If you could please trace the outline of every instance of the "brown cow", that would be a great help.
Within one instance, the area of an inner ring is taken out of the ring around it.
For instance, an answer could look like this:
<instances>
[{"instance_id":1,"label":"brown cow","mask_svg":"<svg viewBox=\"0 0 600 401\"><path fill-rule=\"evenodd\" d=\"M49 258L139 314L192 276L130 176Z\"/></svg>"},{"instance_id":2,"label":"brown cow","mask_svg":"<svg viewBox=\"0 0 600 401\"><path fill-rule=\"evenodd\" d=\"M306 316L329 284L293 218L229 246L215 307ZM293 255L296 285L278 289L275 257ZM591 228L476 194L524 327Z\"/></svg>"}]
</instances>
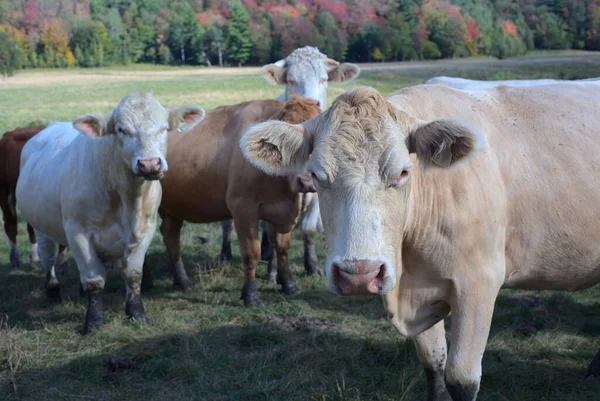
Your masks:
<instances>
[{"instance_id":1,"label":"brown cow","mask_svg":"<svg viewBox=\"0 0 600 401\"><path fill-rule=\"evenodd\" d=\"M10 242L10 261L12 266L16 268L20 267L22 263L16 240L18 227L15 192L16 186L20 171L20 158L21 152L26 142L43 129L43 127L38 127L34 128L17 128L4 134L0 140L0 206L2 210L4 222L4 228ZM40 259L38 254L36 237L33 228L27 223L27 230L29 235L30 245L30 263L39 263ZM62 247L59 251L59 266L67 263L66 247Z\"/></svg>"},{"instance_id":2,"label":"brown cow","mask_svg":"<svg viewBox=\"0 0 600 401\"><path fill-rule=\"evenodd\" d=\"M231 106L224 106L207 112L206 119L186 135L175 132L169 133L168 154L170 170L162 182L163 192L161 207L163 219L162 230L167 251L168 264L174 275L175 285L187 290L192 284L185 271L180 254L180 232L183 222L206 223L222 221L233 217L240 244L242 259L246 271L242 295L245 305L255 305L260 303L254 280L256 267L260 257L260 243L258 235L258 220L262 219L272 224L269 230L276 244L276 255L271 260L269 271L271 279L276 278L286 294L293 294L299 291L289 269L287 255L291 236L290 232L296 223L300 208L299 192L314 191L311 178L290 174L286 177L271 177L252 166L242 155L239 142L241 135L250 127L260 122L271 119L281 119L294 123L300 123L321 113L315 101L302 98L296 98L286 103L273 100L257 100Z\"/></svg>"}]
</instances>

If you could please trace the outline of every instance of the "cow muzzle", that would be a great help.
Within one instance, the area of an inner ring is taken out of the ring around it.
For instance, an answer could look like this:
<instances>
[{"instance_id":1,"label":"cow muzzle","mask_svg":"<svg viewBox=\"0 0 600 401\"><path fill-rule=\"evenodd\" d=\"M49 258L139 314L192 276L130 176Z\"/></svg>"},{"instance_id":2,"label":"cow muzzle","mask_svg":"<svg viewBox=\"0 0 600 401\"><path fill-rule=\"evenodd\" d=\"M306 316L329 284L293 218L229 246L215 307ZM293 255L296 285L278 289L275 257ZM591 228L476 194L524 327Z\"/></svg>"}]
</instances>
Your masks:
<instances>
[{"instance_id":1,"label":"cow muzzle","mask_svg":"<svg viewBox=\"0 0 600 401\"><path fill-rule=\"evenodd\" d=\"M139 159L137 162L137 175L147 180L158 180L164 177L165 170L163 166L162 162L160 158L150 158L148 159Z\"/></svg>"},{"instance_id":2,"label":"cow muzzle","mask_svg":"<svg viewBox=\"0 0 600 401\"><path fill-rule=\"evenodd\" d=\"M384 261L376 259L364 259L362 260L356 260L332 263L332 281L337 291L340 295L358 295L381 294L389 287L389 282L391 278L387 275L389 267Z\"/></svg>"},{"instance_id":3,"label":"cow muzzle","mask_svg":"<svg viewBox=\"0 0 600 401\"><path fill-rule=\"evenodd\" d=\"M295 188L299 193L312 193L316 192L316 188L314 184L313 180L310 174L305 174L307 175L300 175L296 177Z\"/></svg>"}]
</instances>

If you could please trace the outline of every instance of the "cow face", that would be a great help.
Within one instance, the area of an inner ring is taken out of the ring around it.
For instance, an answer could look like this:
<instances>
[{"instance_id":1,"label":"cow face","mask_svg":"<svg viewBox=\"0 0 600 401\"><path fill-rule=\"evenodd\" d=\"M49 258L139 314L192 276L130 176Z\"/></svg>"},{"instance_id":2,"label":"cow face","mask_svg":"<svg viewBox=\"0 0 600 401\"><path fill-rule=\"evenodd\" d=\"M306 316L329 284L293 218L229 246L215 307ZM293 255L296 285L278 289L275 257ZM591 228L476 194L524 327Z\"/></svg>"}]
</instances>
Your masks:
<instances>
[{"instance_id":1,"label":"cow face","mask_svg":"<svg viewBox=\"0 0 600 401\"><path fill-rule=\"evenodd\" d=\"M451 120L439 120L428 123L420 122L398 112L374 89L362 88L341 95L326 112L301 125L292 125L281 122L267 122L251 128L243 137L241 143L245 155L253 164L269 173L280 174L305 164L317 183L321 213L328 243L327 270L327 282L330 290L342 295L365 294L384 294L393 289L402 271L402 244L406 226L414 209L420 205L411 205L411 183L415 170L410 154L415 152L422 170L433 167L447 168L465 159L483 146L482 137L463 123Z\"/></svg>"},{"instance_id":2,"label":"cow face","mask_svg":"<svg viewBox=\"0 0 600 401\"><path fill-rule=\"evenodd\" d=\"M357 65L349 63L341 64L323 54L315 47L306 46L295 50L286 59L264 66L262 71L264 76L269 82L285 86L284 100L289 100L294 95L310 98L316 101L321 108L325 109L328 103L327 94L329 81L340 82L348 82L357 77L360 71Z\"/></svg>"},{"instance_id":3,"label":"cow face","mask_svg":"<svg viewBox=\"0 0 600 401\"><path fill-rule=\"evenodd\" d=\"M165 109L154 97L151 93L137 92L125 96L117 107L111 112L103 116L87 115L76 119L73 124L81 132L91 138L104 137L112 139L116 144L119 150L119 156L128 168L137 176L149 180L161 179L169 168L166 160L167 142L167 133L169 129L175 129L181 132L187 132L204 119L205 113L203 109L195 107L184 107L171 110Z\"/></svg>"}]
</instances>

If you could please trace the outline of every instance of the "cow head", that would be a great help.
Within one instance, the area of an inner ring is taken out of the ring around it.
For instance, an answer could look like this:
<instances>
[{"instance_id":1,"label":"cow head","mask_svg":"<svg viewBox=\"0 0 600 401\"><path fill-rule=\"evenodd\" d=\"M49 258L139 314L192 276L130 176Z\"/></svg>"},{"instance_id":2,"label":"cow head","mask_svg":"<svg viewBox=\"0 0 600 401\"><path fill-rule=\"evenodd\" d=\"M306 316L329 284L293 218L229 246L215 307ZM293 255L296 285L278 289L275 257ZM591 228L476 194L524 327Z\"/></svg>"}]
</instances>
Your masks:
<instances>
[{"instance_id":1,"label":"cow head","mask_svg":"<svg viewBox=\"0 0 600 401\"><path fill-rule=\"evenodd\" d=\"M332 291L343 295L360 294L384 294L393 289L402 272L402 246L406 224L410 222L411 210L421 207L411 203L411 183L417 170L412 164L418 162L419 170L434 168L449 168L477 153L485 144L483 137L465 123L453 120L420 121L398 111L375 90L370 88L360 88L339 96L329 110L300 125L271 121L254 126L244 134L241 141L244 154L254 165L271 174L281 174L304 165L316 180L322 218L328 243L327 270L328 287ZM410 154L416 154L416 160L411 160Z\"/></svg>"},{"instance_id":2,"label":"cow head","mask_svg":"<svg viewBox=\"0 0 600 401\"><path fill-rule=\"evenodd\" d=\"M204 119L205 113L204 109L196 107L185 107L169 110L165 109L155 98L151 93L137 92L126 95L114 110L104 115L86 115L74 120L73 124L76 129L90 138L104 137L112 139L116 144L123 161L133 172L137 176L149 180L161 179L169 168L166 159L167 141L167 130L177 130L181 132L187 132Z\"/></svg>"},{"instance_id":3,"label":"cow head","mask_svg":"<svg viewBox=\"0 0 600 401\"><path fill-rule=\"evenodd\" d=\"M264 66L262 70L263 75L269 82L280 85L285 85L285 100L289 100L293 94L313 99L318 102L320 107L325 109L328 103L327 94L329 81L338 82L349 82L358 76L360 71L357 65L349 63L340 63L321 53L316 47L307 46L297 49L284 59L272 64Z\"/></svg>"}]
</instances>

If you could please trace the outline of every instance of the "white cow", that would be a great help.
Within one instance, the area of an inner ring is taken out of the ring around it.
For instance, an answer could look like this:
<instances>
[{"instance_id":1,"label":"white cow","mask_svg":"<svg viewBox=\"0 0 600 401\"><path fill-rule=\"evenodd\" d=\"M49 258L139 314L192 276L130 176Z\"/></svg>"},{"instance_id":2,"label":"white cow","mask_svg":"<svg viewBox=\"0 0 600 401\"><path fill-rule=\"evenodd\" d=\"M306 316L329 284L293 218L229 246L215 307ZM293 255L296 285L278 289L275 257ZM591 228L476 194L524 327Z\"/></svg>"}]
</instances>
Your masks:
<instances>
[{"instance_id":1,"label":"white cow","mask_svg":"<svg viewBox=\"0 0 600 401\"><path fill-rule=\"evenodd\" d=\"M268 82L278 85L285 85L285 92L276 99L283 102L291 101L293 94L315 100L322 109L326 109L328 104L328 82L348 83L359 75L360 70L357 65L350 63L341 63L326 56L315 47L306 46L295 50L284 59L263 67L262 72ZM322 230L322 226L317 193L306 193L303 195L302 226L304 246L304 262L306 273L312 276L322 275L319 265L315 247L316 233ZM231 254L230 235L232 231L233 224L231 220L222 222L223 234L223 244L221 254L221 260L231 261ZM263 259L268 259L268 237L264 229L262 247Z\"/></svg>"},{"instance_id":2,"label":"white cow","mask_svg":"<svg viewBox=\"0 0 600 401\"><path fill-rule=\"evenodd\" d=\"M316 178L325 232L328 241L327 278L329 290L342 295L381 294L391 323L405 336L414 337L418 357L426 373L430 401L474 401L479 391L483 359L497 295L501 288L579 290L600 283L600 188L598 181L600 158L600 81L519 87L504 86L468 91L430 84L404 89L385 99L372 88L362 88L340 95L328 110L300 125L271 121L252 127L241 139L242 150L252 163L270 174L283 174L298 168L307 168ZM450 347L448 354L443 319L452 311ZM598 374L598 362L589 370Z\"/></svg>"},{"instance_id":3,"label":"white cow","mask_svg":"<svg viewBox=\"0 0 600 401\"><path fill-rule=\"evenodd\" d=\"M598 81L600 78L592 78L572 81L566 80L545 79L527 80L507 80L485 81L443 76L436 76L426 81L426 84L437 84L464 90L487 89L502 85L517 87L527 87L541 85L554 84L558 83L561 84L573 82L579 82Z\"/></svg>"},{"instance_id":4,"label":"white cow","mask_svg":"<svg viewBox=\"0 0 600 401\"><path fill-rule=\"evenodd\" d=\"M143 259L155 233L157 211L161 198L161 186L159 182L169 168L165 158L167 147L167 130L172 129L188 131L204 118L205 110L195 107L184 107L168 111L149 93L138 92L127 95L113 111L103 115L86 115L71 122L53 123L25 144L21 158L21 171L16 190L17 201L23 216L34 228L38 237L41 262L46 274L46 293L51 300L60 301L60 286L55 274L56 243L69 246L79 269L81 284L89 298L84 331L90 333L100 328L104 322L101 293L106 281L105 263L112 263L119 267L126 282L126 313L131 318L145 322L146 318L140 294Z\"/></svg>"}]
</instances>

